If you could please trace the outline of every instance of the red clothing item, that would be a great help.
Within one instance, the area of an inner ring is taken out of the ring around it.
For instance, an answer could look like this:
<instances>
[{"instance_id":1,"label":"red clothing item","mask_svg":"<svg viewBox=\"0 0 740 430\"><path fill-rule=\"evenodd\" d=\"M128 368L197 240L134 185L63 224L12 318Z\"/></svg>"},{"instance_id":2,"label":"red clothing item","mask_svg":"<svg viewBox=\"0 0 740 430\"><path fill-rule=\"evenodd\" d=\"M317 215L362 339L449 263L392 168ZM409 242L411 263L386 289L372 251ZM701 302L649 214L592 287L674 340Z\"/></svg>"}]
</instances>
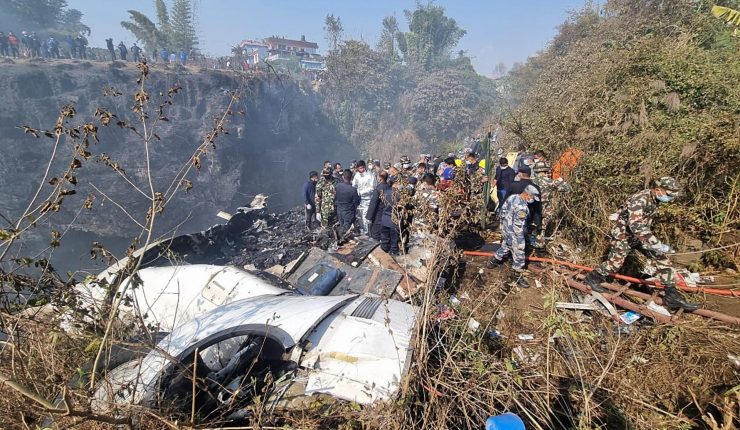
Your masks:
<instances>
[{"instance_id":1,"label":"red clothing item","mask_svg":"<svg viewBox=\"0 0 740 430\"><path fill-rule=\"evenodd\" d=\"M8 41L10 45L16 45L16 47L19 43L19 42L18 38L14 35L10 35L9 37L8 35Z\"/></svg>"}]
</instances>

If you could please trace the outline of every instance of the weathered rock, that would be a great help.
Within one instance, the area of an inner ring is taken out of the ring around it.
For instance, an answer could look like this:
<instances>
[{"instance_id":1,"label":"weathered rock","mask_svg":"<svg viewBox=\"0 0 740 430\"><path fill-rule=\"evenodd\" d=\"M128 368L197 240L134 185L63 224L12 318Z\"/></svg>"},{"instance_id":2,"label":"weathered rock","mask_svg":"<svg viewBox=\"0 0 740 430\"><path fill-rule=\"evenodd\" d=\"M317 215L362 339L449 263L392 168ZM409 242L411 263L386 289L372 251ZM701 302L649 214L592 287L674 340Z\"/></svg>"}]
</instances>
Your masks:
<instances>
[{"instance_id":1,"label":"weathered rock","mask_svg":"<svg viewBox=\"0 0 740 430\"><path fill-rule=\"evenodd\" d=\"M148 190L144 147L140 138L114 125L105 128L92 116L98 106L110 109L142 131L131 111L138 73L133 63L107 63L55 61L32 63L21 61L12 64L0 64L0 91L4 102L0 107L0 144L3 148L0 169L0 213L11 218L18 216L37 187L52 149L53 140L47 138L35 139L18 127L22 125L43 129L52 129L61 106L73 102L78 113L71 123L93 122L99 126L100 143L91 145L92 159L84 162L77 175L77 194L69 197L47 227L62 231L74 219L68 234L52 260L60 270L78 269L81 261L88 260L91 241L98 241L119 255L142 230L116 206L92 188L93 184L143 224L149 202L109 168L92 160L103 151L124 168L127 176L143 190ZM200 171L193 169L187 177L194 185L188 192L182 191L171 201L160 216L154 233L200 231L217 221L215 214L220 210L232 212L260 192L270 195L272 210L284 211L301 203L301 185L309 171L318 169L326 157L342 161L357 157L355 150L343 139L321 111L319 96L284 77L279 80L274 74L245 77L243 94L229 115L231 133L220 135L215 149L202 159ZM240 86L242 79L238 74L219 71L177 73L172 69L165 71L154 66L146 82L155 109L162 93L178 83L182 87L165 121L159 121L154 131L162 140L152 139L150 149L155 191L164 192L181 167L190 163L193 152L213 126L214 118L223 115L230 98L230 92ZM52 168L52 176L56 176L70 162L71 144L63 140L59 153L62 157ZM75 217L85 198L91 193L96 195L94 206ZM105 87L114 87L124 94L118 97L102 97ZM37 245L48 244L49 231L39 231Z\"/></svg>"}]
</instances>

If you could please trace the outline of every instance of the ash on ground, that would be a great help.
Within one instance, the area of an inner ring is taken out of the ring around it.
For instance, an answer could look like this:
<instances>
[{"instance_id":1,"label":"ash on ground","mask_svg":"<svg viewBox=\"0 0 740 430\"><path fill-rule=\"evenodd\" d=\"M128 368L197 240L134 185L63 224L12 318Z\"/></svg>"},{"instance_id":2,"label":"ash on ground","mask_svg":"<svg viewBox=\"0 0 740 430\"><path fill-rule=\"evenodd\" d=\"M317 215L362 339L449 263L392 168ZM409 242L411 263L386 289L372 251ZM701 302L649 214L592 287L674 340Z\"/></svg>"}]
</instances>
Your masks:
<instances>
[{"instance_id":1,"label":"ash on ground","mask_svg":"<svg viewBox=\"0 0 740 430\"><path fill-rule=\"evenodd\" d=\"M201 232L178 236L161 242L147 251L142 258L142 267L147 267L180 264L208 264L245 266L259 270L265 270L276 265L284 265L296 259L305 251L315 245L327 249L333 240L326 234L316 231L308 231L305 227L305 214L301 208L278 214L269 212L265 204L264 197L259 196L247 207L239 208L225 224L219 224Z\"/></svg>"}]
</instances>

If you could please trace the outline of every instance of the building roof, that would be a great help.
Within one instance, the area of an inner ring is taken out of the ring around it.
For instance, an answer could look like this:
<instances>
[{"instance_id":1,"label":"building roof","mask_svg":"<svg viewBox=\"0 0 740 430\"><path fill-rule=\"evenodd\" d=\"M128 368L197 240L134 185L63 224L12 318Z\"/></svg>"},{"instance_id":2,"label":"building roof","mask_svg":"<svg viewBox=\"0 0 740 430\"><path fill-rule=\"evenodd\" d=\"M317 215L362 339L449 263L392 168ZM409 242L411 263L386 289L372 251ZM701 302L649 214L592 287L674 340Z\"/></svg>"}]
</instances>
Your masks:
<instances>
[{"instance_id":1,"label":"building roof","mask_svg":"<svg viewBox=\"0 0 740 430\"><path fill-rule=\"evenodd\" d=\"M318 49L318 44L314 42L308 42L304 40L295 40L276 37L273 36L268 38L264 39L264 43L269 44L280 44L294 46L303 48L314 49Z\"/></svg>"},{"instance_id":2,"label":"building roof","mask_svg":"<svg viewBox=\"0 0 740 430\"><path fill-rule=\"evenodd\" d=\"M239 45L241 47L248 46L246 45L253 46L263 47L267 48L268 46L264 43L263 42L254 40L247 39L240 42Z\"/></svg>"}]
</instances>

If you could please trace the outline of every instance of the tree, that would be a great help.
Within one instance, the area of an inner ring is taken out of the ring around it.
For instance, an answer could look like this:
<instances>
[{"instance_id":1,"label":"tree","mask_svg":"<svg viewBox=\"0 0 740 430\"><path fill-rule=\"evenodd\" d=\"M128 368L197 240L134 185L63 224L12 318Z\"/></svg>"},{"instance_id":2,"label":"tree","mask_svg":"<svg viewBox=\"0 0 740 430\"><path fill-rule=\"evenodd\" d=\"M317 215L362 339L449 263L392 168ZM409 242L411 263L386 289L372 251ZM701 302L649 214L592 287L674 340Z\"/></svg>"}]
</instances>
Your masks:
<instances>
[{"instance_id":1,"label":"tree","mask_svg":"<svg viewBox=\"0 0 740 430\"><path fill-rule=\"evenodd\" d=\"M323 28L326 35L326 39L328 43L331 50L336 50L338 45L342 38L343 26L339 17L336 17L332 14L328 14L325 19L325 24Z\"/></svg>"},{"instance_id":2,"label":"tree","mask_svg":"<svg viewBox=\"0 0 740 430\"><path fill-rule=\"evenodd\" d=\"M61 19L61 25L68 33L75 34L80 34L85 33L89 36L91 33L91 29L86 25L82 21L83 13L76 9L68 9L63 11Z\"/></svg>"},{"instance_id":3,"label":"tree","mask_svg":"<svg viewBox=\"0 0 740 430\"><path fill-rule=\"evenodd\" d=\"M735 26L736 27L733 33L736 36L740 36L739 29L740 31L740 11L728 7L718 6L716 5L712 7L711 12L716 18L722 19L726 22Z\"/></svg>"},{"instance_id":4,"label":"tree","mask_svg":"<svg viewBox=\"0 0 740 430\"><path fill-rule=\"evenodd\" d=\"M350 40L342 43L326 57L326 65L329 78L323 89L326 96L326 106L339 127L350 139L355 146L359 148L366 146L376 131L382 113L389 110L391 81L387 68L377 67L383 60L380 54L372 49L364 42Z\"/></svg>"},{"instance_id":5,"label":"tree","mask_svg":"<svg viewBox=\"0 0 740 430\"><path fill-rule=\"evenodd\" d=\"M395 62L399 60L399 57L396 48L396 40L399 30L398 22L394 16L389 16L384 18L382 22L383 28L377 47L377 49L384 57L389 62Z\"/></svg>"},{"instance_id":6,"label":"tree","mask_svg":"<svg viewBox=\"0 0 740 430\"><path fill-rule=\"evenodd\" d=\"M170 19L168 11L167 6L164 0L156 0L155 2L157 18L157 27L161 33L168 35L171 33Z\"/></svg>"},{"instance_id":7,"label":"tree","mask_svg":"<svg viewBox=\"0 0 740 430\"><path fill-rule=\"evenodd\" d=\"M507 74L508 70L507 66L503 62L499 62L494 68L492 72L492 77L495 79L501 78L505 76Z\"/></svg>"},{"instance_id":8,"label":"tree","mask_svg":"<svg viewBox=\"0 0 740 430\"><path fill-rule=\"evenodd\" d=\"M404 10L409 26L409 31L398 35L400 49L407 63L420 65L427 70L431 70L435 65L445 62L450 59L451 52L466 32L458 26L455 20L446 16L444 8L430 4L425 5L418 5L414 11Z\"/></svg>"},{"instance_id":9,"label":"tree","mask_svg":"<svg viewBox=\"0 0 740 430\"><path fill-rule=\"evenodd\" d=\"M154 55L159 47L163 47L166 42L166 36L159 31L154 23L145 15L140 12L133 10L129 10L130 20L121 22L121 26L132 33L137 40L143 44L145 49L150 55Z\"/></svg>"},{"instance_id":10,"label":"tree","mask_svg":"<svg viewBox=\"0 0 740 430\"><path fill-rule=\"evenodd\" d=\"M194 17L190 0L174 0L171 15L169 14L166 3L162 0L156 0L157 24L141 12L134 10L129 10L130 20L121 22L122 27L130 31L143 44L148 52L154 53L161 48L166 48L170 50L182 49L187 52L197 47L198 40L194 26Z\"/></svg>"},{"instance_id":11,"label":"tree","mask_svg":"<svg viewBox=\"0 0 740 430\"><path fill-rule=\"evenodd\" d=\"M408 116L410 124L422 140L429 141L435 138L439 140L447 140L456 138L459 132L471 129L478 123L476 112L479 100L477 93L477 75L463 70L448 69L426 75L413 90L408 92L404 97L406 101L404 105L408 106Z\"/></svg>"},{"instance_id":12,"label":"tree","mask_svg":"<svg viewBox=\"0 0 740 430\"><path fill-rule=\"evenodd\" d=\"M52 31L58 33L74 34L83 33L90 34L90 28L82 23L83 13L76 9L68 9L67 0L5 0L2 6L3 13L8 13L28 27L23 29L35 31Z\"/></svg>"},{"instance_id":13,"label":"tree","mask_svg":"<svg viewBox=\"0 0 740 430\"><path fill-rule=\"evenodd\" d=\"M198 43L198 39L194 25L194 17L190 0L174 0L170 20L170 34L169 41L172 45L169 49L181 49L187 52L197 47Z\"/></svg>"}]
</instances>

